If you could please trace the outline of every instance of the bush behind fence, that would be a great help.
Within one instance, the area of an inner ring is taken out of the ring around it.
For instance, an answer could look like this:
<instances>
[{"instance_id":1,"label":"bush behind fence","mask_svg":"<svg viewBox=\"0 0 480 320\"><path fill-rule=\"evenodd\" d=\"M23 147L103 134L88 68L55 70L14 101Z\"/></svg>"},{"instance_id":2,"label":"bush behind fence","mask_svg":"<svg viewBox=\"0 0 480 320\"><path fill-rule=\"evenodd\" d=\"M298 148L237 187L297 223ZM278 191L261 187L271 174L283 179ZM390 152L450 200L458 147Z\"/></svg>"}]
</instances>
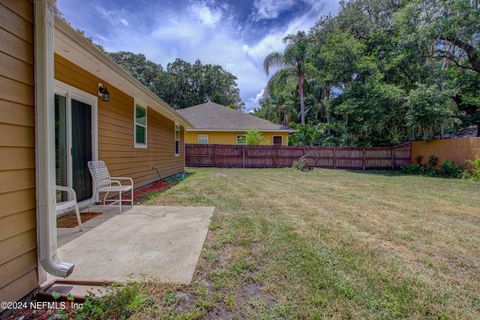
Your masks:
<instances>
[{"instance_id":1,"label":"bush behind fence","mask_svg":"<svg viewBox=\"0 0 480 320\"><path fill-rule=\"evenodd\" d=\"M326 147L308 146L304 147L292 146L262 146L228 145L185 144L185 156L186 166L193 167L220 167L243 168L270 168L291 167L294 162L304 156L310 158L315 167L346 169L359 169L363 170L374 169L398 169L403 165L411 162L411 144L394 147L362 148L338 147Z\"/></svg>"}]
</instances>

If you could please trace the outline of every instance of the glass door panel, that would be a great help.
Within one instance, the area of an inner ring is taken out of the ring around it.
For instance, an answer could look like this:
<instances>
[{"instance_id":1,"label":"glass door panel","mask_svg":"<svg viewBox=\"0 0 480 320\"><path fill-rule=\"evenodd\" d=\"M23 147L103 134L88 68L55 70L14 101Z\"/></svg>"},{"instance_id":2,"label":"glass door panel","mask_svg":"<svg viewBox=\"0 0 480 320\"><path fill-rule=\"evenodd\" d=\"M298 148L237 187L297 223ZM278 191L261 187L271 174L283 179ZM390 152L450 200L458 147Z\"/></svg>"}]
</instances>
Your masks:
<instances>
[{"instance_id":1,"label":"glass door panel","mask_svg":"<svg viewBox=\"0 0 480 320\"><path fill-rule=\"evenodd\" d=\"M55 154L56 176L56 185L64 186L68 186L68 174L67 135L67 126L66 103L66 97L58 95L55 95ZM59 192L56 193L57 201L66 201L66 194Z\"/></svg>"},{"instance_id":2,"label":"glass door panel","mask_svg":"<svg viewBox=\"0 0 480 320\"><path fill-rule=\"evenodd\" d=\"M71 148L72 164L72 186L76 193L78 202L91 198L92 194L92 181L90 173L88 169L88 161L93 160L92 145L92 106L74 99L71 99L71 132L72 144Z\"/></svg>"}]
</instances>

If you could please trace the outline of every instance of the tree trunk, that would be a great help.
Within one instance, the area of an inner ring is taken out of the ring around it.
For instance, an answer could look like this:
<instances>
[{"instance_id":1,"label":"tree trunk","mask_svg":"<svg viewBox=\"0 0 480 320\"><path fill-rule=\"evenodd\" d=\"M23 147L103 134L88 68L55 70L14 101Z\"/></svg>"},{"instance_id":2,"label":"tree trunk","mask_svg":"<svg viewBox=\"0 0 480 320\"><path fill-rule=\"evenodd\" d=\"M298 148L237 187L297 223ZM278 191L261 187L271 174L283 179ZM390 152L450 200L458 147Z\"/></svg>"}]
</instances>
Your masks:
<instances>
[{"instance_id":1,"label":"tree trunk","mask_svg":"<svg viewBox=\"0 0 480 320\"><path fill-rule=\"evenodd\" d=\"M304 83L304 77L302 76L300 76L298 80L299 84L299 88L300 106L301 120L301 124L305 124L305 115L304 96L304 87L303 89Z\"/></svg>"},{"instance_id":2,"label":"tree trunk","mask_svg":"<svg viewBox=\"0 0 480 320\"><path fill-rule=\"evenodd\" d=\"M326 113L326 107L324 103L326 101L327 91L327 87L325 86L321 88L318 99L317 122L323 122L325 121Z\"/></svg>"},{"instance_id":3,"label":"tree trunk","mask_svg":"<svg viewBox=\"0 0 480 320\"><path fill-rule=\"evenodd\" d=\"M318 106L317 110L316 119L318 122L322 122L324 108L323 103L323 87L320 91L320 93L318 99Z\"/></svg>"},{"instance_id":4,"label":"tree trunk","mask_svg":"<svg viewBox=\"0 0 480 320\"><path fill-rule=\"evenodd\" d=\"M325 108L323 104L323 101L321 101L318 103L317 116L317 121L322 123L325 117L324 116L325 112Z\"/></svg>"},{"instance_id":5,"label":"tree trunk","mask_svg":"<svg viewBox=\"0 0 480 320\"><path fill-rule=\"evenodd\" d=\"M459 110L464 111L466 115L466 116L459 118L465 123L471 126L472 124L477 126L477 132L476 136L480 138L480 121L479 116L477 110L477 106L475 105L465 103L460 95L456 95L452 97L452 98L456 104Z\"/></svg>"}]
</instances>

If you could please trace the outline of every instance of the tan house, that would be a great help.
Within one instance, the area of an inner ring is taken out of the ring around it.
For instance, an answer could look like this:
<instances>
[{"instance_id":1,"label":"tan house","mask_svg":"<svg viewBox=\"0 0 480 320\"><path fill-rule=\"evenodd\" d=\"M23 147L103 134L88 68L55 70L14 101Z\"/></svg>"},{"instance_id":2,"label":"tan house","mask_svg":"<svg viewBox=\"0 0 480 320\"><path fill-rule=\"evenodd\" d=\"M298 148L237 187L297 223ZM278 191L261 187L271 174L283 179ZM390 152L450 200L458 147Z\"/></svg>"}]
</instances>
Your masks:
<instances>
[{"instance_id":1,"label":"tan house","mask_svg":"<svg viewBox=\"0 0 480 320\"><path fill-rule=\"evenodd\" d=\"M288 145L288 134L295 131L289 127L276 124L261 118L211 102L201 104L177 111L188 120L195 128L187 128L185 134L185 143L190 144L245 144L245 138L248 130L254 128L260 131L266 145Z\"/></svg>"},{"instance_id":2,"label":"tan house","mask_svg":"<svg viewBox=\"0 0 480 320\"><path fill-rule=\"evenodd\" d=\"M188 121L106 56L67 24L53 16L53 0L0 0L0 297L0 301L15 301L35 290L46 278L46 273L62 277L68 276L72 266L57 256L55 203L56 199L55 184L74 187L80 204L92 197L92 184L87 165L88 160L104 160L113 175L132 177L137 188L184 170L184 131L192 127Z\"/></svg>"}]
</instances>

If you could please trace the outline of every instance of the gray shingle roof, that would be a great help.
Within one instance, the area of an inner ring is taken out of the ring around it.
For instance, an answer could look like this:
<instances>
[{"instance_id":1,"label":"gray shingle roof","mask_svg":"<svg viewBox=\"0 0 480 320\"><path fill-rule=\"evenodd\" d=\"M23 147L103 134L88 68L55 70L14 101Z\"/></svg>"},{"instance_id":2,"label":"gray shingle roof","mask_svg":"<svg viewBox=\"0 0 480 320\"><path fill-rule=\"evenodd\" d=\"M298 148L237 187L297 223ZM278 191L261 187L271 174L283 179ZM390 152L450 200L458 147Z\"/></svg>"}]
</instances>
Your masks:
<instances>
[{"instance_id":1,"label":"gray shingle roof","mask_svg":"<svg viewBox=\"0 0 480 320\"><path fill-rule=\"evenodd\" d=\"M282 125L276 124L261 118L211 102L207 102L202 104L183 109L177 110L180 114L190 122L194 126L194 130L199 130L203 129L208 130L216 130L220 131L225 130L234 130L245 131L251 128L255 128L261 131L277 131L293 130L292 128Z\"/></svg>"}]
</instances>

